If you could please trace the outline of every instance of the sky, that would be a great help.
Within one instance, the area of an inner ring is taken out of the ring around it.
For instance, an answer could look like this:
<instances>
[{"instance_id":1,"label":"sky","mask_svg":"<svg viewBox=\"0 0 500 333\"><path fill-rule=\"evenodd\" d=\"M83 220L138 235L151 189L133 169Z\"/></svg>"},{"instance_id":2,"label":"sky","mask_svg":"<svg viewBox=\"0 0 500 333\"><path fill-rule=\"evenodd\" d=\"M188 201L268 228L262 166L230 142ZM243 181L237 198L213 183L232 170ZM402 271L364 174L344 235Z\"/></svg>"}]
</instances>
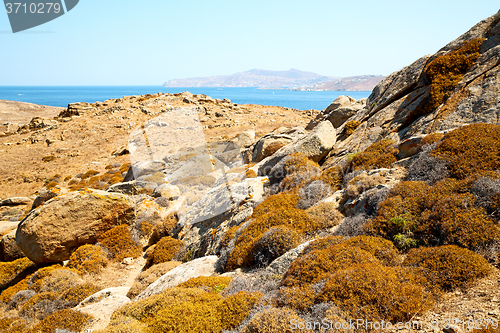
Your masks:
<instances>
[{"instance_id":1,"label":"sky","mask_svg":"<svg viewBox=\"0 0 500 333\"><path fill-rule=\"evenodd\" d=\"M181 1L163 0L81 0L72 11L52 21L24 32L12 33L6 12L0 13L0 85L160 85L169 79L232 74L252 69L285 70L292 68L338 77L361 75L387 75L408 65L423 55L434 53L483 19L495 14L500 8L499 1L427 0L416 1L370 0L339 1L335 0L268 0L264 1L186 0Z\"/></svg>"}]
</instances>

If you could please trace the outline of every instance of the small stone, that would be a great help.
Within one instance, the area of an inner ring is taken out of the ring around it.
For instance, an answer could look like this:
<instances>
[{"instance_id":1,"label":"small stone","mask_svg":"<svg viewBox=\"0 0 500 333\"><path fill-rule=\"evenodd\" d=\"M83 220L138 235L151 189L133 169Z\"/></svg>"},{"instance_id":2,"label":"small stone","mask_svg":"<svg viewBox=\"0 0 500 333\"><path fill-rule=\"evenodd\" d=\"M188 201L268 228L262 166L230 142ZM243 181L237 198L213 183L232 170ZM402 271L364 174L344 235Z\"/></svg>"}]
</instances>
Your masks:
<instances>
[{"instance_id":1,"label":"small stone","mask_svg":"<svg viewBox=\"0 0 500 333\"><path fill-rule=\"evenodd\" d=\"M131 257L127 257L129 258L124 258L122 262L122 264L129 265L133 263L134 259Z\"/></svg>"}]
</instances>

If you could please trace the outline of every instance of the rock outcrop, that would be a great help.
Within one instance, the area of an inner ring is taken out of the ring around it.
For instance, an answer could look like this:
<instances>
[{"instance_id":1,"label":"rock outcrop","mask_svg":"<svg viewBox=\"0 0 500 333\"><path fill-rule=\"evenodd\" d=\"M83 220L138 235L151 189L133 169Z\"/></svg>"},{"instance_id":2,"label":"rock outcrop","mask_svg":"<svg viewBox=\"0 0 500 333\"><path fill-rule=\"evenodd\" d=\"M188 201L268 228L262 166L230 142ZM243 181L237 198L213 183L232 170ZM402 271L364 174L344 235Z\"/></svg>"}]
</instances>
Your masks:
<instances>
[{"instance_id":1,"label":"rock outcrop","mask_svg":"<svg viewBox=\"0 0 500 333\"><path fill-rule=\"evenodd\" d=\"M500 12L495 15L480 22L466 33L444 47L434 55L422 57L410 65L388 76L377 85L368 99L366 107L348 119L362 122L352 135L337 142L336 149L329 154L323 168L345 163L348 154L363 150L371 144L382 139L390 137L404 143L407 139L440 131L444 132L471 123L483 123L500 124ZM438 73L442 72L446 75L453 71L456 82L452 86L440 84ZM453 67L461 57L467 57L474 64L457 68ZM340 139L343 126L336 129Z\"/></svg>"},{"instance_id":2,"label":"rock outcrop","mask_svg":"<svg viewBox=\"0 0 500 333\"><path fill-rule=\"evenodd\" d=\"M316 162L320 161L331 151L335 144L336 140L336 131L331 122L327 121L322 121L309 133L295 142L285 146L272 155L263 160L251 169L257 169L259 175L268 175L273 167L287 155L300 152L310 159Z\"/></svg>"},{"instance_id":3,"label":"rock outcrop","mask_svg":"<svg viewBox=\"0 0 500 333\"><path fill-rule=\"evenodd\" d=\"M153 295L161 293L168 288L172 288L192 278L203 276L212 276L215 272L215 264L217 260L217 256L208 256L199 258L183 264L171 270L157 280L142 292L134 298L134 301L138 301Z\"/></svg>"},{"instance_id":4,"label":"rock outcrop","mask_svg":"<svg viewBox=\"0 0 500 333\"><path fill-rule=\"evenodd\" d=\"M63 261L68 259L72 251L82 245L89 243L95 243L101 234L115 226L122 224L131 224L135 217L135 206L133 201L125 195L95 190L68 193L49 200L42 206L31 211L18 227L16 237L17 244L27 257L38 264Z\"/></svg>"},{"instance_id":5,"label":"rock outcrop","mask_svg":"<svg viewBox=\"0 0 500 333\"><path fill-rule=\"evenodd\" d=\"M32 206L33 202L30 198L22 197L13 197L0 201L0 221L20 221L21 217L28 213Z\"/></svg>"}]
</instances>

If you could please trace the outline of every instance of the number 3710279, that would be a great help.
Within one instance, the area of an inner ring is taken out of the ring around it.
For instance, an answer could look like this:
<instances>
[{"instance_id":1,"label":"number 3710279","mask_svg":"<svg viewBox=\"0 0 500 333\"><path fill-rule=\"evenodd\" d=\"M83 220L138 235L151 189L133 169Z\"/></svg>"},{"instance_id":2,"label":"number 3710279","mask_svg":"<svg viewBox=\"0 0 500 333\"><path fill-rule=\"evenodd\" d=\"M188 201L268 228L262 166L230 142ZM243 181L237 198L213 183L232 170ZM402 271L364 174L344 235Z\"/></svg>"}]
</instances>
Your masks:
<instances>
[{"instance_id":1,"label":"number 3710279","mask_svg":"<svg viewBox=\"0 0 500 333\"><path fill-rule=\"evenodd\" d=\"M29 3L31 4L23 3L6 3L6 9L8 14L14 13L15 14L29 14L27 13L36 14L54 13L58 14L61 10L61 6L60 3L45 3L39 2L41 3Z\"/></svg>"}]
</instances>

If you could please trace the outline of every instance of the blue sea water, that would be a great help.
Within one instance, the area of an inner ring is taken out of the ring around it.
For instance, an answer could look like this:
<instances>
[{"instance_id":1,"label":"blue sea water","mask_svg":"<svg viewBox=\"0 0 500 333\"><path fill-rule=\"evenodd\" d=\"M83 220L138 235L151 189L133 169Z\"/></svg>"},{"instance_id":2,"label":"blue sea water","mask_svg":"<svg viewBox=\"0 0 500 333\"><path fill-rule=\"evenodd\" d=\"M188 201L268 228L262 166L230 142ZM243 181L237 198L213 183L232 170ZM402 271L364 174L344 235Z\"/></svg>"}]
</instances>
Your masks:
<instances>
[{"instance_id":1,"label":"blue sea water","mask_svg":"<svg viewBox=\"0 0 500 333\"><path fill-rule=\"evenodd\" d=\"M90 102L102 101L112 98L120 98L124 96L151 94L160 92L175 93L186 91L196 94L203 94L220 99L227 98L237 104L255 104L280 106L302 110L313 109L321 110L327 107L336 98L341 95L348 95L356 99L367 98L371 92L367 91L294 91L283 89L232 88L201 88L197 87L169 88L158 86L0 86L0 99L33 103L42 105L66 107L69 103L80 102Z\"/></svg>"}]
</instances>

